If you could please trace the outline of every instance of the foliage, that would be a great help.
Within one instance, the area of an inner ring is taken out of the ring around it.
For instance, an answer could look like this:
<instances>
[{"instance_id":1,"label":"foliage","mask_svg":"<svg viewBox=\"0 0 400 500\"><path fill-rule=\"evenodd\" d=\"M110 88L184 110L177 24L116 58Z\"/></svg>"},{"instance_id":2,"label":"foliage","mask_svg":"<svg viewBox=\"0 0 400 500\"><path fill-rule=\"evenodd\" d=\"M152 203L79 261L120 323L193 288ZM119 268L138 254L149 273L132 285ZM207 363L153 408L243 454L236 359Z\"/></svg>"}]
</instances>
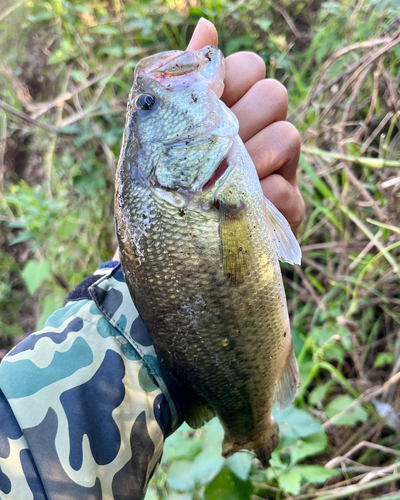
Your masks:
<instances>
[{"instance_id":1,"label":"foliage","mask_svg":"<svg viewBox=\"0 0 400 500\"><path fill-rule=\"evenodd\" d=\"M303 269L284 267L296 351L303 381L294 407L274 414L280 425L281 439L268 470L261 470L250 454L241 452L226 460L221 457L222 428L216 419L197 432L184 425L166 441L163 461L150 486L146 499L190 500L282 498L288 495L303 498L374 498L396 490L395 458L399 451L396 417L400 411L399 389L392 383L399 369L400 277L399 123L400 39L399 24L400 8L397 0L315 1L294 2L206 0L120 0L92 1L62 0L8 1L0 13L0 40L4 56L0 66L0 357L20 336L40 327L51 312L62 305L68 291L113 254L116 243L113 231L113 182L124 122L125 108L135 65L145 55L168 49L184 49L199 17L204 16L217 24L221 46L226 56L238 50L253 50L266 61L267 77L278 78L289 91L289 118L301 131L303 142L299 183L308 211L297 235L303 249Z\"/></svg>"}]
</instances>

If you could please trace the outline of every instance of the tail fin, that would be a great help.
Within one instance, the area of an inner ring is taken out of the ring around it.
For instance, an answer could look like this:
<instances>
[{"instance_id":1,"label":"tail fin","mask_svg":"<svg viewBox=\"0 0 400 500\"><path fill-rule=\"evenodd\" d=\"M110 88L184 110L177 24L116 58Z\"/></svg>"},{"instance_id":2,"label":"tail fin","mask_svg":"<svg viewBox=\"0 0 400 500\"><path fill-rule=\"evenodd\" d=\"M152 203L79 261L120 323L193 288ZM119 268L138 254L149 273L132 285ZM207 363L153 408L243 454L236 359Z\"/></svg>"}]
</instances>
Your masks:
<instances>
[{"instance_id":1,"label":"tail fin","mask_svg":"<svg viewBox=\"0 0 400 500\"><path fill-rule=\"evenodd\" d=\"M222 455L226 458L230 456L236 452L244 449L254 451L257 457L265 468L269 467L269 462L273 451L278 446L279 440L279 427L275 420L271 417L270 425L266 431L259 435L252 441L241 443L233 443L225 438L223 442L223 451Z\"/></svg>"},{"instance_id":2,"label":"tail fin","mask_svg":"<svg viewBox=\"0 0 400 500\"><path fill-rule=\"evenodd\" d=\"M273 451L278 446L279 440L279 428L277 422L271 416L271 425L263 436L262 440L255 444L254 450L263 467L267 468Z\"/></svg>"}]
</instances>

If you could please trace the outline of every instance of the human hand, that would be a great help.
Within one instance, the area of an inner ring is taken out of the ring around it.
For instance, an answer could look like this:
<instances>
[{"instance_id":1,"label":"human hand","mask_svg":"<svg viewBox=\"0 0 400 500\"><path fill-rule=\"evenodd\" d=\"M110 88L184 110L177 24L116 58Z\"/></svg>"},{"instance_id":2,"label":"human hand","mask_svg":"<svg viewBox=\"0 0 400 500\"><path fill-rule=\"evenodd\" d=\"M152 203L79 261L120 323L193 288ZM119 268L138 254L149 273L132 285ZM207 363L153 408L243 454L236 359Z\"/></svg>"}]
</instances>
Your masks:
<instances>
[{"instance_id":1,"label":"human hand","mask_svg":"<svg viewBox=\"0 0 400 500\"><path fill-rule=\"evenodd\" d=\"M284 215L293 229L297 228L304 217L305 205L297 184L296 172L300 153L300 136L296 128L286 120L288 107L288 98L286 88L274 79L265 79L266 69L264 61L256 54L249 52L240 52L226 57L225 89L221 99L237 116L240 126L239 133L256 167L264 194ZM218 35L216 29L212 23L202 18L197 25L187 49L198 50L207 45L218 46Z\"/></svg>"}]
</instances>

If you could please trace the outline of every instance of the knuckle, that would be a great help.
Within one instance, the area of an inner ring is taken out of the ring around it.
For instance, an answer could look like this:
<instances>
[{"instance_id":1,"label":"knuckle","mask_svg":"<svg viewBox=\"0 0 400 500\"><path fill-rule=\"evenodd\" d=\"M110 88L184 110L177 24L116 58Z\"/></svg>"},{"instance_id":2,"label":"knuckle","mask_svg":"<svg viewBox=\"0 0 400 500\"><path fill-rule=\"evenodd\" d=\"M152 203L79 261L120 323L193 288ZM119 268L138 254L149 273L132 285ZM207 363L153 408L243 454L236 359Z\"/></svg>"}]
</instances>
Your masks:
<instances>
[{"instance_id":1,"label":"knuckle","mask_svg":"<svg viewBox=\"0 0 400 500\"><path fill-rule=\"evenodd\" d=\"M272 103L274 108L278 110L283 111L279 115L280 119L285 119L288 106L288 94L286 89L281 83L276 80L270 79L265 79L257 82L254 86L257 92L261 94L262 98Z\"/></svg>"},{"instance_id":2,"label":"knuckle","mask_svg":"<svg viewBox=\"0 0 400 500\"><path fill-rule=\"evenodd\" d=\"M294 201L296 208L293 213L293 216L291 220L291 226L296 230L301 223L302 222L305 215L305 203L303 198L301 194L297 189L296 191L296 196Z\"/></svg>"},{"instance_id":3,"label":"knuckle","mask_svg":"<svg viewBox=\"0 0 400 500\"><path fill-rule=\"evenodd\" d=\"M280 121L273 124L275 130L275 134L281 138L284 143L286 150L287 148L290 152L291 159L299 154L301 147L301 137L296 127L289 122L285 121Z\"/></svg>"},{"instance_id":4,"label":"knuckle","mask_svg":"<svg viewBox=\"0 0 400 500\"><path fill-rule=\"evenodd\" d=\"M257 76L258 79L264 79L266 74L266 65L263 59L258 55L252 52L241 52L246 55L245 56L250 66L251 65L254 72Z\"/></svg>"},{"instance_id":5,"label":"knuckle","mask_svg":"<svg viewBox=\"0 0 400 500\"><path fill-rule=\"evenodd\" d=\"M289 122L282 122L284 123L284 127L283 134L288 144L296 153L296 154L300 151L301 147L301 137L299 132L296 127Z\"/></svg>"},{"instance_id":6,"label":"knuckle","mask_svg":"<svg viewBox=\"0 0 400 500\"><path fill-rule=\"evenodd\" d=\"M282 84L278 81L274 79L266 79L265 82L266 87L268 90L269 95L273 96L276 101L280 104L285 104L287 107L288 101L288 94L287 90L283 84Z\"/></svg>"}]
</instances>

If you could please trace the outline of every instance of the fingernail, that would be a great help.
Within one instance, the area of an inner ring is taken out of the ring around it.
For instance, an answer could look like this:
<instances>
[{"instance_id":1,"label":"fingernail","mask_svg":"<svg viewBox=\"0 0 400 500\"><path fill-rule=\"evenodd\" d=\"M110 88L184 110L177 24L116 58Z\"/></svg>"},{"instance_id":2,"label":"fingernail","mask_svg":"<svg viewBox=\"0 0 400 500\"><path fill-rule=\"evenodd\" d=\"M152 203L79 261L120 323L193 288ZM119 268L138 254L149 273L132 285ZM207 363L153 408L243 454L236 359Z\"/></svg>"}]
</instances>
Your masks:
<instances>
[{"instance_id":1,"label":"fingernail","mask_svg":"<svg viewBox=\"0 0 400 500\"><path fill-rule=\"evenodd\" d=\"M205 21L207 23L208 21L203 17L201 17L198 22L192 35L192 38L201 28Z\"/></svg>"},{"instance_id":2,"label":"fingernail","mask_svg":"<svg viewBox=\"0 0 400 500\"><path fill-rule=\"evenodd\" d=\"M192 41L198 33L208 25L212 25L212 23L203 17L201 17L198 22L193 33L190 41L188 45L187 50L190 50L192 43Z\"/></svg>"}]
</instances>

